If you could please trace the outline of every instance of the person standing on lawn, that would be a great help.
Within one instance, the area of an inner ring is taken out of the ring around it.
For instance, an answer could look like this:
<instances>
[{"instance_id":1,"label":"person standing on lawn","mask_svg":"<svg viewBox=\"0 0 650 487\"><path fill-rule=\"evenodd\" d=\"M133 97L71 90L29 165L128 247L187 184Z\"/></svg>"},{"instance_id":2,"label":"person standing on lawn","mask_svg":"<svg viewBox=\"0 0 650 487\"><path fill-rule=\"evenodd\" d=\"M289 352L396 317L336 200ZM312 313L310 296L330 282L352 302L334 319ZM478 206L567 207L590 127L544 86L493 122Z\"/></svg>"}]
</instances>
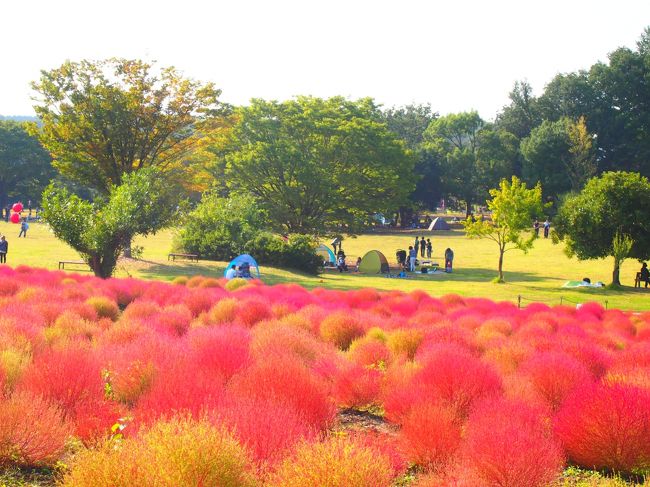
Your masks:
<instances>
[{"instance_id":1,"label":"person standing on lawn","mask_svg":"<svg viewBox=\"0 0 650 487\"><path fill-rule=\"evenodd\" d=\"M430 239L428 238L427 237L426 248L427 258L430 259L431 259L432 253L432 244Z\"/></svg>"},{"instance_id":2,"label":"person standing on lawn","mask_svg":"<svg viewBox=\"0 0 650 487\"><path fill-rule=\"evenodd\" d=\"M5 237L4 235L0 237L0 263L6 263L6 256L8 252L8 242Z\"/></svg>"},{"instance_id":3,"label":"person standing on lawn","mask_svg":"<svg viewBox=\"0 0 650 487\"><path fill-rule=\"evenodd\" d=\"M18 237L19 239L22 235L25 239L26 237L26 233L29 227L26 217L24 217L21 224L21 229Z\"/></svg>"},{"instance_id":4,"label":"person standing on lawn","mask_svg":"<svg viewBox=\"0 0 650 487\"><path fill-rule=\"evenodd\" d=\"M417 255L419 251L420 244L421 244L418 236L416 236L414 246L415 253L417 257Z\"/></svg>"},{"instance_id":5,"label":"person standing on lawn","mask_svg":"<svg viewBox=\"0 0 650 487\"><path fill-rule=\"evenodd\" d=\"M425 257L426 249L426 242L424 236L421 237L420 251L420 255L423 259Z\"/></svg>"}]
</instances>

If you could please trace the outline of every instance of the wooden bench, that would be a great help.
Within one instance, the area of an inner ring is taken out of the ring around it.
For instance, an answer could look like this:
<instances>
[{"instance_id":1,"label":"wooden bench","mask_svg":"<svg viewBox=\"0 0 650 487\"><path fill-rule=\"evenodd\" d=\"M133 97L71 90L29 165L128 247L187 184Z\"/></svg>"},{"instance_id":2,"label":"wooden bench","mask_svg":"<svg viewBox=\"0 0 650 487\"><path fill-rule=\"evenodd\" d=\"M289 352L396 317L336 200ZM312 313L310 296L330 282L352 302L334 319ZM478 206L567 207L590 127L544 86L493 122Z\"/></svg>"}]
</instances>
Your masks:
<instances>
[{"instance_id":1,"label":"wooden bench","mask_svg":"<svg viewBox=\"0 0 650 487\"><path fill-rule=\"evenodd\" d=\"M73 261L66 260L62 261L59 261L58 266L59 270L64 269L66 264L71 265L79 265L88 266L87 262L86 262L82 260Z\"/></svg>"},{"instance_id":2,"label":"wooden bench","mask_svg":"<svg viewBox=\"0 0 650 487\"><path fill-rule=\"evenodd\" d=\"M175 261L176 259L177 258L181 259L185 259L198 262L199 258L198 254L176 253L171 253L169 254L168 255L168 261L170 260Z\"/></svg>"}]
</instances>

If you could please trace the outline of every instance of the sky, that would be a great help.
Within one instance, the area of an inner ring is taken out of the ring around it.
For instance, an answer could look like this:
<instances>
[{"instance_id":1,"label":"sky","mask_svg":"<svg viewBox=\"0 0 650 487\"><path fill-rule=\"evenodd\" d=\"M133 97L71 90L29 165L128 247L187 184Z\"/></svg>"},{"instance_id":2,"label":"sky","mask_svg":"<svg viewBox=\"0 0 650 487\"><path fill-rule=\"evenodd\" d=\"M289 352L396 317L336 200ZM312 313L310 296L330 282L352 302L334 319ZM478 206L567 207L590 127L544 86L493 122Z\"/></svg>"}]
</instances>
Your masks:
<instances>
[{"instance_id":1,"label":"sky","mask_svg":"<svg viewBox=\"0 0 650 487\"><path fill-rule=\"evenodd\" d=\"M588 68L597 61L607 61L607 54L622 45L634 49L643 29L650 24L650 0L446 0L367 1L363 0L248 0L232 1L210 0L110 0L35 0L3 2L0 18L0 115L33 115L30 82L38 79L41 70L59 67L65 60L100 59L112 57L137 58L180 69L186 77L213 82L222 90L222 100L240 106L252 98L285 100L301 94L323 97L342 95L353 99L369 96L385 107L430 103L433 110L443 114L475 109L489 121L505 106L515 81L526 79L538 95L556 74Z\"/></svg>"}]
</instances>

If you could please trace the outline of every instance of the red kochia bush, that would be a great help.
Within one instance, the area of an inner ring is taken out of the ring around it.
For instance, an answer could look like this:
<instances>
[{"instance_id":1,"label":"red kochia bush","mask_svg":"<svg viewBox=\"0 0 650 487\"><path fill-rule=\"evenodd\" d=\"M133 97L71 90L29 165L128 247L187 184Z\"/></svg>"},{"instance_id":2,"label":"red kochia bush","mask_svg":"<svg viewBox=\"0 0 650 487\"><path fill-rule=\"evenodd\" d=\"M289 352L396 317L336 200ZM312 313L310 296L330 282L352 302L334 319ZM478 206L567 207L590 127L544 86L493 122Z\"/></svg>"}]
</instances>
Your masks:
<instances>
[{"instance_id":1,"label":"red kochia bush","mask_svg":"<svg viewBox=\"0 0 650 487\"><path fill-rule=\"evenodd\" d=\"M60 409L40 396L27 393L17 393L7 400L0 400L0 467L16 464L28 466L37 466L54 464L63 451L69 428L64 421Z\"/></svg>"},{"instance_id":2,"label":"red kochia bush","mask_svg":"<svg viewBox=\"0 0 650 487\"><path fill-rule=\"evenodd\" d=\"M519 372L531 380L535 387L545 398L552 409L557 409L565 398L572 390L581 385L592 381L593 379L586 366L566 354L554 352L545 352L537 354L521 365Z\"/></svg>"},{"instance_id":3,"label":"red kochia bush","mask_svg":"<svg viewBox=\"0 0 650 487\"><path fill-rule=\"evenodd\" d=\"M575 391L564 403L555 418L555 431L572 461L587 468L608 469L624 472L650 468L650 391L623 384L604 385L590 384Z\"/></svg>"},{"instance_id":4,"label":"red kochia bush","mask_svg":"<svg viewBox=\"0 0 650 487\"><path fill-rule=\"evenodd\" d=\"M320 336L326 341L346 351L354 339L363 336L365 332L363 324L354 316L347 312L342 311L333 313L324 318L320 325Z\"/></svg>"},{"instance_id":5,"label":"red kochia bush","mask_svg":"<svg viewBox=\"0 0 650 487\"><path fill-rule=\"evenodd\" d=\"M528 406L522 402L499 398L482 401L476 405L469 417L466 432L466 439L463 447L461 464L459 470L462 476L480 480L477 485L485 485L505 487L540 487L548 485L558 476L562 469L564 461L561 449L551 435L549 422L542 411Z\"/></svg>"},{"instance_id":6,"label":"red kochia bush","mask_svg":"<svg viewBox=\"0 0 650 487\"><path fill-rule=\"evenodd\" d=\"M461 442L461 422L450 408L437 404L424 403L413 408L405 418L400 432L407 458L414 463L427 470L438 470L444 467L454 455Z\"/></svg>"},{"instance_id":7,"label":"red kochia bush","mask_svg":"<svg viewBox=\"0 0 650 487\"><path fill-rule=\"evenodd\" d=\"M319 430L326 428L333 419L335 414L335 407L329 396L329 390L327 384L301 363L299 359L292 356L273 356L266 360L257 362L249 368L233 378L230 385L232 392L236 395L247 397L273 400L292 408L303 415L308 424Z\"/></svg>"}]
</instances>

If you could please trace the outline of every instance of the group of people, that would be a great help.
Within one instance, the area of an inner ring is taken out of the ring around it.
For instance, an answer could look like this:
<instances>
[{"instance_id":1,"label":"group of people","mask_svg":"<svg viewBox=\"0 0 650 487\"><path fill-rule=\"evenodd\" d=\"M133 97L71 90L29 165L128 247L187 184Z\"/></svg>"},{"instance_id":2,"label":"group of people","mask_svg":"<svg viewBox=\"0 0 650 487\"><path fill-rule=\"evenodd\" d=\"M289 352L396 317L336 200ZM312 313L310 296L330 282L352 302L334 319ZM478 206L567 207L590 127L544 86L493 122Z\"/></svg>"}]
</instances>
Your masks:
<instances>
[{"instance_id":1,"label":"group of people","mask_svg":"<svg viewBox=\"0 0 650 487\"><path fill-rule=\"evenodd\" d=\"M248 279L252 278L250 270L250 265L248 262L244 262L238 267L234 264L227 270L226 275L226 279L230 280L234 278L241 278Z\"/></svg>"},{"instance_id":2,"label":"group of people","mask_svg":"<svg viewBox=\"0 0 650 487\"><path fill-rule=\"evenodd\" d=\"M418 253L421 258L426 258L430 259L432 255L432 244L430 239L422 237L420 239L417 235L413 246L409 246L408 254L405 256L407 260L404 263L412 273L414 272L417 265ZM444 253L445 263L445 268L446 272L452 272L454 254L452 248L447 248Z\"/></svg>"},{"instance_id":3,"label":"group of people","mask_svg":"<svg viewBox=\"0 0 650 487\"><path fill-rule=\"evenodd\" d=\"M549 236L550 228L551 224L548 217L542 225L540 225L540 221L536 220L535 220L533 224L533 228L536 236L539 236L540 226L542 226L543 226L543 232L544 238L548 238Z\"/></svg>"}]
</instances>

